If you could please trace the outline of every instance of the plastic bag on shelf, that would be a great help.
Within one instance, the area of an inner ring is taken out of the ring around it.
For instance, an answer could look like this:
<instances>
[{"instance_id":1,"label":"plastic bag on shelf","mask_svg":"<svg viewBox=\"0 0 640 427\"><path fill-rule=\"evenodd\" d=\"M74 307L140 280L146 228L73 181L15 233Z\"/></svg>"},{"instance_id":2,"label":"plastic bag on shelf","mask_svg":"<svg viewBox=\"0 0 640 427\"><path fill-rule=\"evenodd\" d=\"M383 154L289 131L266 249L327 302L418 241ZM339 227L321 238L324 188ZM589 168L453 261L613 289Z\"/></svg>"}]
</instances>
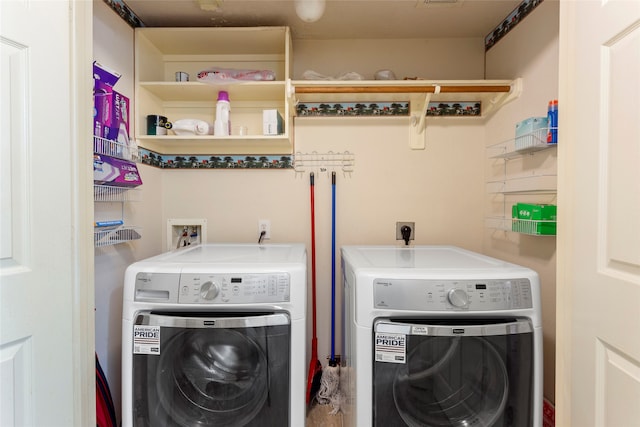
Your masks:
<instances>
[{"instance_id":1,"label":"plastic bag on shelf","mask_svg":"<svg viewBox=\"0 0 640 427\"><path fill-rule=\"evenodd\" d=\"M326 76L312 70L308 70L303 73L304 80L364 80L363 76L356 72L348 72L335 76Z\"/></svg>"},{"instance_id":2,"label":"plastic bag on shelf","mask_svg":"<svg viewBox=\"0 0 640 427\"><path fill-rule=\"evenodd\" d=\"M273 81L277 79L274 72L270 70L252 70L242 69L220 68L212 68L201 71L197 74L197 80L206 83L224 83L248 81Z\"/></svg>"}]
</instances>

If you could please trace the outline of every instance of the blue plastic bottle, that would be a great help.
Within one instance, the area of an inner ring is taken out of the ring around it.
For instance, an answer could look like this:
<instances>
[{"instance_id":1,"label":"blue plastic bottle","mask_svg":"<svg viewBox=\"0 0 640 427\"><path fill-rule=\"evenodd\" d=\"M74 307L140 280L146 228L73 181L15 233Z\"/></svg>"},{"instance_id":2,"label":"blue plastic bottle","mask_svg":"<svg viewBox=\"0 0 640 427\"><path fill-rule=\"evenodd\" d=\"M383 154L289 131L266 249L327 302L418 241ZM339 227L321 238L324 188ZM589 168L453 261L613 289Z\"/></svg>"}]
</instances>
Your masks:
<instances>
[{"instance_id":1,"label":"blue plastic bottle","mask_svg":"<svg viewBox=\"0 0 640 427\"><path fill-rule=\"evenodd\" d=\"M547 138L547 143L552 144L557 144L558 115L558 100L549 101L548 110L548 124L549 128Z\"/></svg>"}]
</instances>

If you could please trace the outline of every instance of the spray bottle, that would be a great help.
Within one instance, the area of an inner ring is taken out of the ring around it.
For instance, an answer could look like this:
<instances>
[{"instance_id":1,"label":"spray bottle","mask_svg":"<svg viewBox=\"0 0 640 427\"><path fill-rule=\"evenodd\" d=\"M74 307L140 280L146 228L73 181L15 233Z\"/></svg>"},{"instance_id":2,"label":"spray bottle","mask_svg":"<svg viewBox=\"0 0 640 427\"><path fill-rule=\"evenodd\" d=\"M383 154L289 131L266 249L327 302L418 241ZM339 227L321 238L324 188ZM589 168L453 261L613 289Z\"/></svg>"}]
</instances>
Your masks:
<instances>
[{"instance_id":1,"label":"spray bottle","mask_svg":"<svg viewBox=\"0 0 640 427\"><path fill-rule=\"evenodd\" d=\"M547 118L548 116L548 126L549 128L547 136L547 143L552 144L557 144L558 114L558 100L553 100L549 101Z\"/></svg>"}]
</instances>

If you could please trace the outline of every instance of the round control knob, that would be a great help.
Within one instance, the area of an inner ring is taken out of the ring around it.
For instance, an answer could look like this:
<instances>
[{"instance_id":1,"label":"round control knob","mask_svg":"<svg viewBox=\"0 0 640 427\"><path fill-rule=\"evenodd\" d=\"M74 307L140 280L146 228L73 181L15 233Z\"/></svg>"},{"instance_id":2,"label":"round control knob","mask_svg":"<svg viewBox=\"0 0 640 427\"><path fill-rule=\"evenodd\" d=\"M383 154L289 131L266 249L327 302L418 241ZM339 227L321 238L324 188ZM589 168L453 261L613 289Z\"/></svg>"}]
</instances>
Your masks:
<instances>
[{"instance_id":1,"label":"round control knob","mask_svg":"<svg viewBox=\"0 0 640 427\"><path fill-rule=\"evenodd\" d=\"M206 281L208 282L203 283L200 288L200 296L205 300L214 300L219 293L219 289L218 286L214 283L210 281Z\"/></svg>"},{"instance_id":2,"label":"round control knob","mask_svg":"<svg viewBox=\"0 0 640 427\"><path fill-rule=\"evenodd\" d=\"M467 294L463 289L456 288L449 290L447 295L448 301L454 306L459 308L463 308L469 305L469 298Z\"/></svg>"}]
</instances>

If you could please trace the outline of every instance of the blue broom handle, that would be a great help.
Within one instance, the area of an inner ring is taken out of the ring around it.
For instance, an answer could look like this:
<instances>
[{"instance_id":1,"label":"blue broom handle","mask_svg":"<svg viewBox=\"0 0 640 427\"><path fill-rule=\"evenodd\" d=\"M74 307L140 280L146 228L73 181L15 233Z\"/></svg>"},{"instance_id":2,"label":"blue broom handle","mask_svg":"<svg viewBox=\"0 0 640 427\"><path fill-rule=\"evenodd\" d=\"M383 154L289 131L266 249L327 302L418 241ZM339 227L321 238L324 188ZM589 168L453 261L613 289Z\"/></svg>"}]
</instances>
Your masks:
<instances>
[{"instance_id":1,"label":"blue broom handle","mask_svg":"<svg viewBox=\"0 0 640 427\"><path fill-rule=\"evenodd\" d=\"M331 359L335 362L335 301L336 297L335 280L335 257L336 235L336 174L335 170L332 174L332 273L331 277L332 289L331 314Z\"/></svg>"}]
</instances>

